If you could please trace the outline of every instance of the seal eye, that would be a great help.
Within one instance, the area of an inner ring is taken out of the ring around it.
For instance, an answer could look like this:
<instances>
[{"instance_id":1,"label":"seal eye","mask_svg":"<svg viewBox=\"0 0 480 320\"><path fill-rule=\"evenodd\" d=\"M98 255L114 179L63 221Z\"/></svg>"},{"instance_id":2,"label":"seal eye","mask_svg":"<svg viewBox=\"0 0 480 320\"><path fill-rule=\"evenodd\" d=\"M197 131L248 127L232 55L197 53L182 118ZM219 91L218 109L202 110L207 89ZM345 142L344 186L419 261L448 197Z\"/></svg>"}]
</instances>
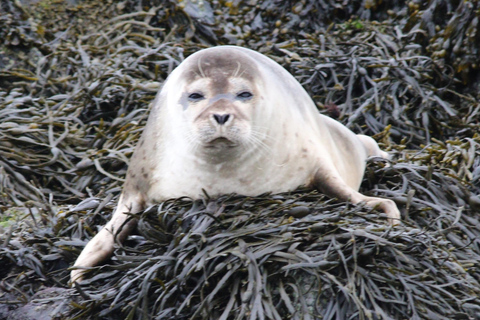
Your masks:
<instances>
[{"instance_id":1,"label":"seal eye","mask_svg":"<svg viewBox=\"0 0 480 320\"><path fill-rule=\"evenodd\" d=\"M237 98L241 99L242 100L247 100L253 97L253 94L251 92L245 91L243 92L242 92L238 94L237 93Z\"/></svg>"},{"instance_id":2,"label":"seal eye","mask_svg":"<svg viewBox=\"0 0 480 320\"><path fill-rule=\"evenodd\" d=\"M188 96L188 98L189 100L194 102L199 101L204 99L204 95L200 93L193 93Z\"/></svg>"}]
</instances>

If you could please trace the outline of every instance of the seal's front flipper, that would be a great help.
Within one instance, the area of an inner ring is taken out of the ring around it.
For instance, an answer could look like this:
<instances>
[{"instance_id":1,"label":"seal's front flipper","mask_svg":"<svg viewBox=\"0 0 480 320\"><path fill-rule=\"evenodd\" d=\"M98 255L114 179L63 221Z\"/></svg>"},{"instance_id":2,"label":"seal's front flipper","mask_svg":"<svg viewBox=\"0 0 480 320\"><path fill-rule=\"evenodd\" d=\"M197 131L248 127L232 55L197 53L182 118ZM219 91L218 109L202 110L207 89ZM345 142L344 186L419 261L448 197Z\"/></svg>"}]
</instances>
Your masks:
<instances>
[{"instance_id":1,"label":"seal's front flipper","mask_svg":"<svg viewBox=\"0 0 480 320\"><path fill-rule=\"evenodd\" d=\"M89 268L97 265L111 256L114 250L114 235L109 230L109 223L92 239L87 244L74 264L74 268L71 272L70 279L70 284L73 286L75 282L81 282L85 274Z\"/></svg>"},{"instance_id":2,"label":"seal's front flipper","mask_svg":"<svg viewBox=\"0 0 480 320\"><path fill-rule=\"evenodd\" d=\"M76 268L71 271L70 284L73 285L77 282L81 282L89 267L93 267L104 261L112 256L114 249L114 244L116 241L123 242L128 235L129 235L136 224L136 219L129 219L130 216L126 213L133 212L139 212L142 208L142 202L136 201L127 201L122 195L119 200L119 204L111 219L87 244L77 259L73 267Z\"/></svg>"}]
</instances>

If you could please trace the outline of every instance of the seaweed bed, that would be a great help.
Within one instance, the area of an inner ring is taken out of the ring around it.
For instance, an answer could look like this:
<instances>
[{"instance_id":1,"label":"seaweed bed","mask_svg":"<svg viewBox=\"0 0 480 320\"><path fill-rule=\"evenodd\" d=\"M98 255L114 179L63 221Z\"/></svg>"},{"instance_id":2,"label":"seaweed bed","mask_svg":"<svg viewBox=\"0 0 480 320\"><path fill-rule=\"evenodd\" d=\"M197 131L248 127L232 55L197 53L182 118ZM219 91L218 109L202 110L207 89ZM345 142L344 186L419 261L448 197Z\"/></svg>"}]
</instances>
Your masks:
<instances>
[{"instance_id":1,"label":"seaweed bed","mask_svg":"<svg viewBox=\"0 0 480 320\"><path fill-rule=\"evenodd\" d=\"M23 0L2 2L0 21L0 80L0 255L0 319L474 319L480 319L480 103L478 1L351 1L347 6L335 1L244 1L150 0L102 1ZM371 135L394 156L392 161L370 159L361 192L393 199L402 211L402 225L391 227L376 210L337 201L305 189L285 194L249 197L228 194L217 199L172 199L139 213L138 232L117 248L113 259L90 272L91 277L74 289L68 287L69 268L85 244L108 219L120 193L129 158L148 115L148 107L165 78L185 57L199 49L219 44L235 44L258 50L280 63L298 79L316 101L319 111L338 119L355 132Z\"/></svg>"}]
</instances>

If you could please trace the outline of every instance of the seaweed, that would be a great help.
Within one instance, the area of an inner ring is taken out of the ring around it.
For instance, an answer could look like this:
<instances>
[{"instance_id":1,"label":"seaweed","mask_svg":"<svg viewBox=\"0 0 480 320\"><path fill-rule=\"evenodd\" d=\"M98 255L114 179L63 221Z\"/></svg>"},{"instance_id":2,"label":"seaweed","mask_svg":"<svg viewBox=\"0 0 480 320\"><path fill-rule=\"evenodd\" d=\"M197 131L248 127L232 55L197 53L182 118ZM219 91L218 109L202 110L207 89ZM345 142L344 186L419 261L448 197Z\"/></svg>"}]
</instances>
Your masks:
<instances>
[{"instance_id":1,"label":"seaweed","mask_svg":"<svg viewBox=\"0 0 480 320\"><path fill-rule=\"evenodd\" d=\"M387 319L396 318L479 319L479 270L480 152L478 88L478 3L474 1L352 1L347 4L330 1L209 1L129 0L117 2L43 0L35 3L8 1L1 3L0 44L0 275L0 319L22 319L24 306L57 303L60 295L66 304L53 305L58 318L79 319L188 319L318 319ZM370 159L361 192L393 199L402 211L402 225L391 227L377 210L331 199L303 188L291 193L253 197L227 195L214 199L207 196L202 200L172 199L138 214L138 232L117 248L113 259L89 272L90 277L80 286L68 289L68 269L87 241L108 221L118 198L131 154L148 116L149 104L168 75L185 57L202 48L228 44L249 47L269 56L290 71L311 95L321 112L336 118L355 132L372 135L392 156L392 160ZM48 296L58 292L56 300Z\"/></svg>"}]
</instances>

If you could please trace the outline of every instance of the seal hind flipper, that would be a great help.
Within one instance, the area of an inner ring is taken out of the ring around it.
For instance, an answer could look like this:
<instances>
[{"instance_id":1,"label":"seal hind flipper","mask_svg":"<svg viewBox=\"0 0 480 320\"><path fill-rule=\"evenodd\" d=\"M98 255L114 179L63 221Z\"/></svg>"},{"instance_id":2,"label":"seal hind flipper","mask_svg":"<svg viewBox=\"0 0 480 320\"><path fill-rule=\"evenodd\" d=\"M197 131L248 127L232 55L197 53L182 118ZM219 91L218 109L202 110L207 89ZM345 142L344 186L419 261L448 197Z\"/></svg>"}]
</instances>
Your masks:
<instances>
[{"instance_id":1,"label":"seal hind flipper","mask_svg":"<svg viewBox=\"0 0 480 320\"><path fill-rule=\"evenodd\" d=\"M377 208L386 213L390 224L398 224L400 220L400 213L394 201L388 199L366 196L347 185L336 171L333 166L329 166L324 164L316 171L311 185L318 190L327 195L338 199L342 201L350 201L354 204L363 203L375 209Z\"/></svg>"}]
</instances>

